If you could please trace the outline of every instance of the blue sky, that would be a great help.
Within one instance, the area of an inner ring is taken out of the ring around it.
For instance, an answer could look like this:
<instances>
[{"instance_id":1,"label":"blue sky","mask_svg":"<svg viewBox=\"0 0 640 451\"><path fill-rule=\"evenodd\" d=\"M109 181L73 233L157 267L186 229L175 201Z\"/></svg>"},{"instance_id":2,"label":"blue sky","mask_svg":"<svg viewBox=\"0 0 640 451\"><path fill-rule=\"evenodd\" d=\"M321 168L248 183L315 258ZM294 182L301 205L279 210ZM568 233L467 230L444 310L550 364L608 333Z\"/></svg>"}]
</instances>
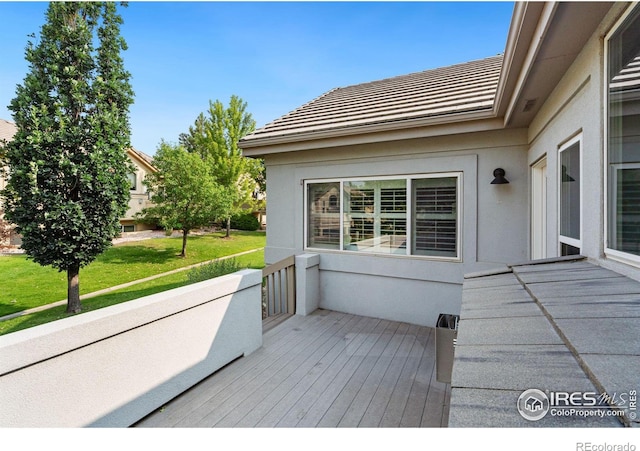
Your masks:
<instances>
[{"instance_id":1,"label":"blue sky","mask_svg":"<svg viewBox=\"0 0 640 451\"><path fill-rule=\"evenodd\" d=\"M503 52L513 7L512 2L134 2L119 10L125 21L120 31L130 47L123 55L135 94L135 102L130 111L133 147L153 155L161 139L176 142L180 133L186 132L199 113L206 111L210 100L219 100L227 104L231 95L236 94L248 103L248 109L260 127L331 89L483 58ZM45 20L46 2L0 2L0 118L12 120L7 107L28 69L23 53L30 33L38 33Z\"/></svg>"}]
</instances>

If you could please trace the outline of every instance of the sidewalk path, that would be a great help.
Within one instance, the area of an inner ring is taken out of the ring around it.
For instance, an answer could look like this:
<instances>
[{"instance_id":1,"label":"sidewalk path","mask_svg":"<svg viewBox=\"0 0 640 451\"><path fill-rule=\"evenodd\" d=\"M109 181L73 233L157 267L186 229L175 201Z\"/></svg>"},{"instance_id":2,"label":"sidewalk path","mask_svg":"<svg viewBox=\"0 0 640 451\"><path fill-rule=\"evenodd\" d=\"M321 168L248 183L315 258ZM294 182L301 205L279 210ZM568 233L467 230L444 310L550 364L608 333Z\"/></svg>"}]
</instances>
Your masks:
<instances>
[{"instance_id":1,"label":"sidewalk path","mask_svg":"<svg viewBox=\"0 0 640 451\"><path fill-rule=\"evenodd\" d=\"M216 261L224 260L260 251L265 248L257 248L254 249L223 257L203 262L198 263L159 274L136 280L90 293L80 296L81 301L82 300L90 298L124 288L172 274L184 271ZM51 308L66 304L68 300L64 299L64 300L29 309L0 317L0 321L3 321L30 314Z\"/></svg>"}]
</instances>

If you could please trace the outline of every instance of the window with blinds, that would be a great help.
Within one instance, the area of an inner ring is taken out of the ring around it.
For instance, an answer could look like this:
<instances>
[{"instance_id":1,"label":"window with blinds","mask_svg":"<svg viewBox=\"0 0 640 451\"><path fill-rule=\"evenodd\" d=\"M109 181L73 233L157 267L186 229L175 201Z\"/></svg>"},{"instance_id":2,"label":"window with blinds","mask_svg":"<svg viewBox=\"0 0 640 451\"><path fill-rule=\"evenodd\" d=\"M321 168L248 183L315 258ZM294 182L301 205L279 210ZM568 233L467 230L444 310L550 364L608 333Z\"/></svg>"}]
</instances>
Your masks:
<instances>
[{"instance_id":1,"label":"window with blinds","mask_svg":"<svg viewBox=\"0 0 640 451\"><path fill-rule=\"evenodd\" d=\"M459 204L459 186L461 182L461 173L448 173L388 179L369 178L356 180L348 179L319 183L307 182L307 248L338 249L348 251L458 259L460 255ZM338 195L342 204L326 202L326 198ZM342 227L335 227L338 219ZM334 208L326 207L334 204Z\"/></svg>"},{"instance_id":2,"label":"window with blinds","mask_svg":"<svg viewBox=\"0 0 640 451\"><path fill-rule=\"evenodd\" d=\"M457 177L448 177L446 178L438 178L415 180L413 184L414 194L414 229L413 254L418 255L444 256L453 257L457 256Z\"/></svg>"},{"instance_id":3,"label":"window with blinds","mask_svg":"<svg viewBox=\"0 0 640 451\"><path fill-rule=\"evenodd\" d=\"M343 183L345 209L344 214L344 226L343 249L345 250L406 255L406 180L367 180L347 181Z\"/></svg>"}]
</instances>

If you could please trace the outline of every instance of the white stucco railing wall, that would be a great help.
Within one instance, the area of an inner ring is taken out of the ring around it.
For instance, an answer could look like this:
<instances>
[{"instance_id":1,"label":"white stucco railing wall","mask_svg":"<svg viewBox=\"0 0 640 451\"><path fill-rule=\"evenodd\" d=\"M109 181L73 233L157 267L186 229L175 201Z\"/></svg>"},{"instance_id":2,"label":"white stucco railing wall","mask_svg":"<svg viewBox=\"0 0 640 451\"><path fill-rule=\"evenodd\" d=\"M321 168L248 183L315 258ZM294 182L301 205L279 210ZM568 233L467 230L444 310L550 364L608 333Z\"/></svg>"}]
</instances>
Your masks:
<instances>
[{"instance_id":1,"label":"white stucco railing wall","mask_svg":"<svg viewBox=\"0 0 640 451\"><path fill-rule=\"evenodd\" d=\"M261 301L261 270L244 270L236 273L53 322L0 337L0 427L125 427L134 423L236 358L253 352L262 345Z\"/></svg>"}]
</instances>

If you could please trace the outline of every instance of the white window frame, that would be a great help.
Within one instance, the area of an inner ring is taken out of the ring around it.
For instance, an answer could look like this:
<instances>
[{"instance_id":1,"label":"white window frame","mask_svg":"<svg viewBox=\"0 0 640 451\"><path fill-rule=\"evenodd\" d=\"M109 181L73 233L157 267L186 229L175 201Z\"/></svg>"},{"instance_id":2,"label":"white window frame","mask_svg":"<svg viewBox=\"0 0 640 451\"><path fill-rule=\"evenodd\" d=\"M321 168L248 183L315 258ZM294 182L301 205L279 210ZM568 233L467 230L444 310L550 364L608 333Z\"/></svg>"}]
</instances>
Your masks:
<instances>
[{"instance_id":1,"label":"white window frame","mask_svg":"<svg viewBox=\"0 0 640 451\"><path fill-rule=\"evenodd\" d=\"M531 225L530 254L532 259L541 259L547 257L547 193L548 189L547 182L549 167L546 154L530 166L531 174L531 203L530 207Z\"/></svg>"},{"instance_id":2,"label":"white window frame","mask_svg":"<svg viewBox=\"0 0 640 451\"><path fill-rule=\"evenodd\" d=\"M304 180L304 224L303 229L304 249L315 252L342 253L346 254L420 259L453 262L462 262L463 194L463 171L458 171L416 174L405 174L378 176L346 177L313 179ZM366 181L383 181L386 180L405 180L407 209L406 214L406 230L407 236L405 254L368 252L344 249L344 217L345 213L344 198L344 184L349 182ZM440 178L451 178L456 177L456 256L411 255L413 239L413 180ZM322 183L340 183L340 230L339 249L332 249L318 248L309 246L308 224L309 214L309 185Z\"/></svg>"},{"instance_id":3,"label":"white window frame","mask_svg":"<svg viewBox=\"0 0 640 451\"><path fill-rule=\"evenodd\" d=\"M603 116L604 125L603 144L604 161L603 170L603 186L604 198L603 225L604 253L606 258L639 268L640 268L640 256L617 250L609 247L609 220L610 216L609 209L609 205L615 205L616 199L610 199L609 192L609 146L608 148L609 139L609 44L612 37L637 7L640 7L640 2L633 2L604 37L604 70L603 97L604 101Z\"/></svg>"},{"instance_id":4,"label":"white window frame","mask_svg":"<svg viewBox=\"0 0 640 451\"><path fill-rule=\"evenodd\" d=\"M129 182L130 182L130 191L138 191L138 176L137 172L130 172L127 177Z\"/></svg>"},{"instance_id":5,"label":"white window frame","mask_svg":"<svg viewBox=\"0 0 640 451\"><path fill-rule=\"evenodd\" d=\"M558 183L557 193L558 199L557 203L558 207L557 221L558 229L558 255L561 255L562 244L566 244L578 248L582 253L583 227L583 207L584 203L583 178L583 144L582 133L579 133L563 143L558 149L557 179ZM579 182L579 193L580 197L579 208L579 239L561 235L562 193L561 185L562 181L562 161L561 154L578 143L579 159L579 169L580 173Z\"/></svg>"}]
</instances>

